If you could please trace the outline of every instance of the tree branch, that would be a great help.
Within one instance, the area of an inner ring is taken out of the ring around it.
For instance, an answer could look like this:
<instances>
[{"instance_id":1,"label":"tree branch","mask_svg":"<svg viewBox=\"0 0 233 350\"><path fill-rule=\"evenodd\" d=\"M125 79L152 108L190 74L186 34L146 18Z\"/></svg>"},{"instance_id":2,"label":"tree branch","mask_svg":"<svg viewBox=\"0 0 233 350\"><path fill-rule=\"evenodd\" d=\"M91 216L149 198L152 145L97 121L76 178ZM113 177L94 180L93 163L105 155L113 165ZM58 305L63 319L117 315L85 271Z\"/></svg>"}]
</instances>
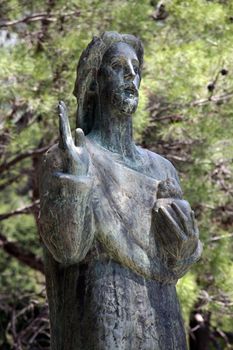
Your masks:
<instances>
[{"instance_id":1,"label":"tree branch","mask_svg":"<svg viewBox=\"0 0 233 350\"><path fill-rule=\"evenodd\" d=\"M60 18L62 17L63 18L74 16L79 16L81 11L77 10L76 11L72 11L67 13L61 13L63 14L57 13L46 13L48 12L36 13L17 20L5 21L0 22L0 28L2 28L16 25L21 23L25 23L27 24L32 22L41 21L55 22L56 21Z\"/></svg>"},{"instance_id":2,"label":"tree branch","mask_svg":"<svg viewBox=\"0 0 233 350\"><path fill-rule=\"evenodd\" d=\"M16 215L27 214L31 214L33 208L37 207L39 204L39 200L36 201L30 205L26 206L22 208L20 208L10 212L2 214L0 214L0 221L6 220L7 219L11 217Z\"/></svg>"},{"instance_id":3,"label":"tree branch","mask_svg":"<svg viewBox=\"0 0 233 350\"><path fill-rule=\"evenodd\" d=\"M0 165L0 173L1 173L7 170L14 165L24 159L30 157L42 154L51 146L47 146L41 148L27 151L18 155L10 161L9 162L5 162Z\"/></svg>"},{"instance_id":4,"label":"tree branch","mask_svg":"<svg viewBox=\"0 0 233 350\"><path fill-rule=\"evenodd\" d=\"M45 12L41 13L39 13L33 14L17 20L5 21L1 22L0 24L0 28L4 27L13 26L22 23L26 23L26 24L31 22L40 21L45 19L48 21L54 21L54 20L51 15Z\"/></svg>"},{"instance_id":5,"label":"tree branch","mask_svg":"<svg viewBox=\"0 0 233 350\"><path fill-rule=\"evenodd\" d=\"M204 99L197 100L190 103L190 106L194 106L193 107L207 104L213 102L215 103L222 102L229 99L233 98L233 92L230 92L225 94L217 96L212 96L208 98Z\"/></svg>"},{"instance_id":6,"label":"tree branch","mask_svg":"<svg viewBox=\"0 0 233 350\"><path fill-rule=\"evenodd\" d=\"M233 237L233 233L228 233L230 234L227 234L220 236L213 237L207 240L209 241L206 242L214 242L222 239L229 238Z\"/></svg>"},{"instance_id":7,"label":"tree branch","mask_svg":"<svg viewBox=\"0 0 233 350\"><path fill-rule=\"evenodd\" d=\"M24 264L34 269L35 270L39 271L44 274L44 267L42 259L31 252L21 247L15 242L11 242L7 240L6 236L0 233L0 247L9 255L15 258Z\"/></svg>"}]
</instances>

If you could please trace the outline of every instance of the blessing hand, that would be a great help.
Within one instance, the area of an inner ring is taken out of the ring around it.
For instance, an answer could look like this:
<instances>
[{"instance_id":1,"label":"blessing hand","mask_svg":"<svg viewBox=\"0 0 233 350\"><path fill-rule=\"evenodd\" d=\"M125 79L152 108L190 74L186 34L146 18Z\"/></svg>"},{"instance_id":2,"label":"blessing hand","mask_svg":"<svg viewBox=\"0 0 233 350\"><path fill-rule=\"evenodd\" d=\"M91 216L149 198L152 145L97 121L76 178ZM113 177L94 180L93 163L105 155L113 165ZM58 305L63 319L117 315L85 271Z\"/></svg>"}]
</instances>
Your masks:
<instances>
[{"instance_id":1,"label":"blessing hand","mask_svg":"<svg viewBox=\"0 0 233 350\"><path fill-rule=\"evenodd\" d=\"M89 155L86 147L86 143L85 136L82 129L79 128L75 130L75 144L73 140L69 123L68 115L66 106L64 102L60 101L58 106L59 118L59 124L60 134L59 147L62 151L62 155L64 167L63 172L74 175L86 175L88 171L89 161L90 163Z\"/></svg>"}]
</instances>

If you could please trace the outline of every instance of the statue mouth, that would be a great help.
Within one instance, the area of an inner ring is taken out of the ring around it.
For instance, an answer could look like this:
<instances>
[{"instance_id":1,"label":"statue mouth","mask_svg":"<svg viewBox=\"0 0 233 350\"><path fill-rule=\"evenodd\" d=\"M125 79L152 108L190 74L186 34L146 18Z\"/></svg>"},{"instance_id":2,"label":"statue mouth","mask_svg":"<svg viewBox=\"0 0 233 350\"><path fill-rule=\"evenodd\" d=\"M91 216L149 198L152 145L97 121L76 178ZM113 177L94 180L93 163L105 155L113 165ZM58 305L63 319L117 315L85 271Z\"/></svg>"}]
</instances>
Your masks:
<instances>
[{"instance_id":1,"label":"statue mouth","mask_svg":"<svg viewBox=\"0 0 233 350\"><path fill-rule=\"evenodd\" d=\"M127 97L132 98L138 97L138 91L134 84L129 84L131 85L125 85L123 86L123 90L125 94Z\"/></svg>"},{"instance_id":2,"label":"statue mouth","mask_svg":"<svg viewBox=\"0 0 233 350\"><path fill-rule=\"evenodd\" d=\"M138 97L139 95L137 87L132 83L131 82L129 83L123 84L112 94L111 99L112 103L119 108L123 112L127 114L131 114L135 112L137 108L138 102Z\"/></svg>"}]
</instances>

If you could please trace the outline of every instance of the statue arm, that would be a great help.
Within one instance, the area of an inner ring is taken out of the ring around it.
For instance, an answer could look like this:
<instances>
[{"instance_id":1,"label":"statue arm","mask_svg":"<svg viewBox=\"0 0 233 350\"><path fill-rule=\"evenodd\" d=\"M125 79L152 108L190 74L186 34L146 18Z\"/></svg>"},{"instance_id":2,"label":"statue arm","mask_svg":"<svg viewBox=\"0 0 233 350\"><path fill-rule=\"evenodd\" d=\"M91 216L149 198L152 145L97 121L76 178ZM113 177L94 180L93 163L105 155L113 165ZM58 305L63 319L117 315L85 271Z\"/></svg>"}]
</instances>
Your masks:
<instances>
[{"instance_id":1,"label":"statue arm","mask_svg":"<svg viewBox=\"0 0 233 350\"><path fill-rule=\"evenodd\" d=\"M94 223L93 214L91 206L91 192L93 181L91 174L92 164L85 143L85 137L81 129L76 129L75 142L74 144L68 120L67 110L64 103L60 101L59 106L60 139L58 145L53 146L44 156L41 167L40 186L41 214L40 212L40 230L42 239L46 246L53 256L55 260L65 265L79 262L83 259L92 245L94 234Z\"/></svg>"},{"instance_id":2,"label":"statue arm","mask_svg":"<svg viewBox=\"0 0 233 350\"><path fill-rule=\"evenodd\" d=\"M94 222L91 204L91 190L93 181L89 174L85 176L78 176L62 173L59 169L54 170L54 162L57 167L56 157L51 160L51 154L46 154L43 160L40 188L40 198L41 202L40 219L40 234L45 245L53 256L55 260L65 265L79 262L84 258L90 248L93 241L94 233Z\"/></svg>"}]
</instances>

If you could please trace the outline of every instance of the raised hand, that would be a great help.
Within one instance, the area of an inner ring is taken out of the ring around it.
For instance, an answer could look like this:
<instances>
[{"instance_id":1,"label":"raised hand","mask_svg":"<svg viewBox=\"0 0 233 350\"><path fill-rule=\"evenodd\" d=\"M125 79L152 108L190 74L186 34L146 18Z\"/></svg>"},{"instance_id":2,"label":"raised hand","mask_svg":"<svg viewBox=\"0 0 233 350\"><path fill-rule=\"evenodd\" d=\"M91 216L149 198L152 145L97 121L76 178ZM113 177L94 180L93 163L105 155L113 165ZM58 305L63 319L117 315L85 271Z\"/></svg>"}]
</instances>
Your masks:
<instances>
[{"instance_id":1,"label":"raised hand","mask_svg":"<svg viewBox=\"0 0 233 350\"><path fill-rule=\"evenodd\" d=\"M82 129L79 128L75 130L75 144L73 140L69 123L67 109L65 103L62 101L60 101L58 106L59 118L59 128L60 132L59 147L62 151L63 164L64 170L63 168L64 173L81 176L83 175L87 175L90 160L88 152L86 147L86 143L85 136Z\"/></svg>"}]
</instances>

